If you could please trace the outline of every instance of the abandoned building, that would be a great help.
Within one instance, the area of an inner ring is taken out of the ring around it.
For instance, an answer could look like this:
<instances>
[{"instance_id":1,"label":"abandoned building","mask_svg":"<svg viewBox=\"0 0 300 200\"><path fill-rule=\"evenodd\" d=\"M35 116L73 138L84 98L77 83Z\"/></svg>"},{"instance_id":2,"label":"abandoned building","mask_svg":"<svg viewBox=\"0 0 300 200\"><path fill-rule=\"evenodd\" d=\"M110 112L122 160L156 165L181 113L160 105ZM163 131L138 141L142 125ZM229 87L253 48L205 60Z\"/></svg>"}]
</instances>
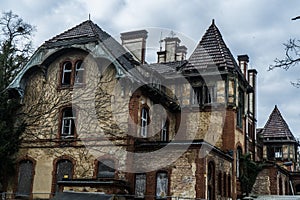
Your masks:
<instances>
[{"instance_id":1,"label":"abandoned building","mask_svg":"<svg viewBox=\"0 0 300 200\"><path fill-rule=\"evenodd\" d=\"M249 57L241 54L235 59L226 45L219 30L213 20L190 57L187 58L187 48L181 44L180 38L172 36L164 39L165 48L157 51L157 63L148 63L145 59L148 32L144 30L121 33L122 45L91 21L87 20L45 42L36 51L30 60L8 88L23 103L20 112L21 120L25 120L28 126L24 134L21 149L17 156L18 164L18 173L8 189L15 198L46 199L54 197L60 192L69 191L93 194L121 195L128 199L143 199L147 200L179 198L204 199L236 199L242 196L239 179L240 173L240 158L242 154L250 153L252 161L262 161L270 156L278 162L276 170L289 177L288 170L294 168L296 144L291 132L285 132L280 139L286 141L280 149L266 145L277 140L270 133L273 118L283 123L282 127L287 128L277 108L266 126L261 132L263 144L257 146L256 129L256 69L248 69ZM290 184L290 178L282 177L282 185Z\"/></svg>"}]
</instances>

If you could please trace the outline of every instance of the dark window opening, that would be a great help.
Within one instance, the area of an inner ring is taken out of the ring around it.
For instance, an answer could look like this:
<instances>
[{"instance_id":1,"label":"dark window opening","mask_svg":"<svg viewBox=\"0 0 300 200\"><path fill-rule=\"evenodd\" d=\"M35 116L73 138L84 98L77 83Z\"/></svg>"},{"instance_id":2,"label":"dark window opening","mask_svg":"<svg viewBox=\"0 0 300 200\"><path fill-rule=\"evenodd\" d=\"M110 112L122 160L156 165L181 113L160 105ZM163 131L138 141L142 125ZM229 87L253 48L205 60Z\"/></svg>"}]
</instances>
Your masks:
<instances>
[{"instance_id":1,"label":"dark window opening","mask_svg":"<svg viewBox=\"0 0 300 200\"><path fill-rule=\"evenodd\" d=\"M56 175L56 180L57 182L63 180L65 178L72 179L73 175L73 164L70 160L64 159L57 162ZM56 192L58 192L58 186L56 183Z\"/></svg>"},{"instance_id":2,"label":"dark window opening","mask_svg":"<svg viewBox=\"0 0 300 200\"><path fill-rule=\"evenodd\" d=\"M97 177L100 178L114 178L115 176L115 162L113 160L109 159L103 159L105 160L98 161L98 172Z\"/></svg>"}]
</instances>

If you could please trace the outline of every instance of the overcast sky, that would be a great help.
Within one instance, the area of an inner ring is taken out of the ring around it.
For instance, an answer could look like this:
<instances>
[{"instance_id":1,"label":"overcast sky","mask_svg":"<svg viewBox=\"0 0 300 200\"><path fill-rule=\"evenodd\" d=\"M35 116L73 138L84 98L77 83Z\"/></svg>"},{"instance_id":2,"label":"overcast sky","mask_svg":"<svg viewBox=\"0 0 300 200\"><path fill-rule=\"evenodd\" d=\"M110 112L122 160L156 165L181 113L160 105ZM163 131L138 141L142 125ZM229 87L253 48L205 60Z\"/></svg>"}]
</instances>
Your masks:
<instances>
[{"instance_id":1,"label":"overcast sky","mask_svg":"<svg viewBox=\"0 0 300 200\"><path fill-rule=\"evenodd\" d=\"M116 38L122 32L147 28L153 29L162 28L182 34L197 44L213 20L220 30L227 45L235 57L240 54L248 54L250 58L250 68L255 68L258 72L258 127L263 127L275 105L278 107L294 135L300 139L300 90L292 86L290 82L300 78L300 65L287 71L280 69L267 72L268 67L275 58L283 58L284 54L283 44L290 38L300 38L300 20L292 22L291 18L300 15L300 0L294 0L285 1L281 0L183 0L64 0L57 1L53 0L43 1L39 0L0 0L0 8L2 12L11 10L29 23L36 26L37 30L33 42L36 48L46 40L88 19L89 13L93 22L99 25L104 30ZM154 43L148 48L159 48L159 46L153 47ZM159 41L157 37L157 46Z\"/></svg>"}]
</instances>

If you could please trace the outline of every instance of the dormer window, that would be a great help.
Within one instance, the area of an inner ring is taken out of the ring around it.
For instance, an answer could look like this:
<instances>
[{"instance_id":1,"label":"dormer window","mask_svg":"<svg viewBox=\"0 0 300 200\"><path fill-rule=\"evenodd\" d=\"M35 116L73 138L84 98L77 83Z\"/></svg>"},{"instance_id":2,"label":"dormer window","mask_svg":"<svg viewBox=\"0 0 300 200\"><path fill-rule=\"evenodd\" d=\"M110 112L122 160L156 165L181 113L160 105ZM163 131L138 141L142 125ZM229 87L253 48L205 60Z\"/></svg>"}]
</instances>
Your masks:
<instances>
[{"instance_id":1,"label":"dormer window","mask_svg":"<svg viewBox=\"0 0 300 200\"><path fill-rule=\"evenodd\" d=\"M79 60L74 62L70 61L67 61L63 63L62 68L61 81L61 85L64 87L69 87L75 85L79 85L84 83L84 68L83 61L81 60Z\"/></svg>"}]
</instances>

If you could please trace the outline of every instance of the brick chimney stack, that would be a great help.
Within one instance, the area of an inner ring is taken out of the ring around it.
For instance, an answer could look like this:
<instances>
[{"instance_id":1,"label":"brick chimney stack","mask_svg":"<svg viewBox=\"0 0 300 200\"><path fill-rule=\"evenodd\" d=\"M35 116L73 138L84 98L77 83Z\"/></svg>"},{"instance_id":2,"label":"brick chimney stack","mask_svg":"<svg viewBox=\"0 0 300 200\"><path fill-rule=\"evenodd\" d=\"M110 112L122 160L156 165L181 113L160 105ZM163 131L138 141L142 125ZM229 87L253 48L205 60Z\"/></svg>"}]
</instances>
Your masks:
<instances>
[{"instance_id":1,"label":"brick chimney stack","mask_svg":"<svg viewBox=\"0 0 300 200\"><path fill-rule=\"evenodd\" d=\"M249 59L248 55L238 55L238 63L241 70L247 80L248 80L248 74L247 76L248 68Z\"/></svg>"},{"instance_id":2,"label":"brick chimney stack","mask_svg":"<svg viewBox=\"0 0 300 200\"><path fill-rule=\"evenodd\" d=\"M148 36L148 32L145 30L137 30L139 31L134 31L122 33L121 34L122 45L131 52L140 63L143 64L145 63L146 44L146 40Z\"/></svg>"},{"instance_id":3,"label":"brick chimney stack","mask_svg":"<svg viewBox=\"0 0 300 200\"><path fill-rule=\"evenodd\" d=\"M186 59L187 49L185 46L179 46L179 45L181 41L178 37L168 37L163 40L165 43L165 49L163 52L162 50L158 52L157 51L158 59L158 63L171 62L184 60Z\"/></svg>"}]
</instances>

